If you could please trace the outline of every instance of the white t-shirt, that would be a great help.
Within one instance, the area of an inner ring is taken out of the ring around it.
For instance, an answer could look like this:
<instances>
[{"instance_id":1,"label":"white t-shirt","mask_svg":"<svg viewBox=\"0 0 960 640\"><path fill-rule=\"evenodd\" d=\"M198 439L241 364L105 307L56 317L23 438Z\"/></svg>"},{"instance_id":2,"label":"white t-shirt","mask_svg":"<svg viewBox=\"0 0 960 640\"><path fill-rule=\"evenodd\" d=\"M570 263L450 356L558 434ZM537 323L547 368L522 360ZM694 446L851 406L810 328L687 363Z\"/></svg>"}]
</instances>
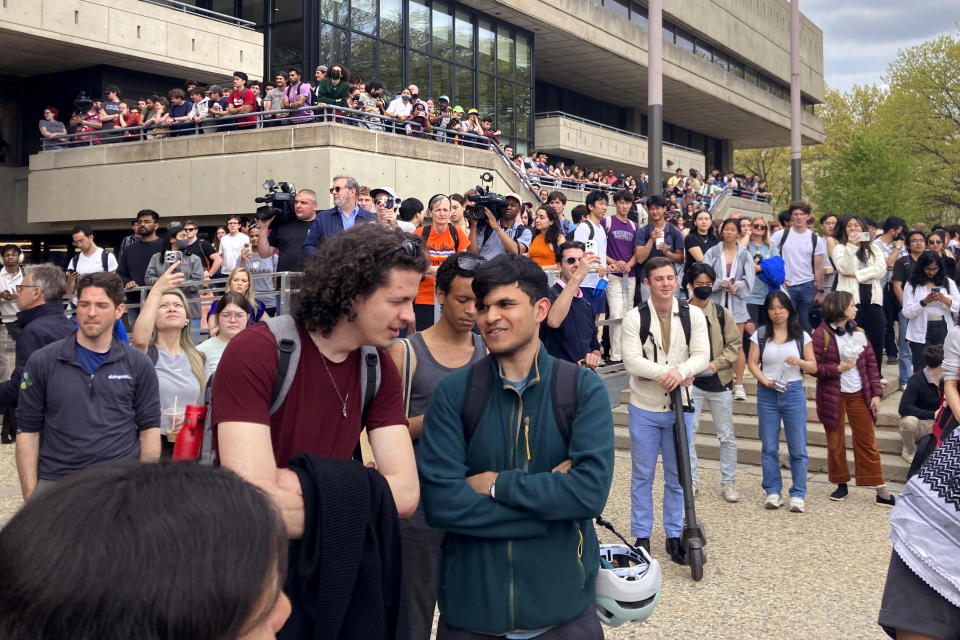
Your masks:
<instances>
[{"instance_id":1,"label":"white t-shirt","mask_svg":"<svg viewBox=\"0 0 960 640\"><path fill-rule=\"evenodd\" d=\"M787 285L796 285L814 281L815 275L813 271L811 255L812 241L810 237L810 229L800 233L791 228L780 254L785 263L786 281ZM826 255L826 246L823 238L818 237L814 255ZM773 234L771 241L772 245L778 247L784 230L780 230Z\"/></svg>"},{"instance_id":2,"label":"white t-shirt","mask_svg":"<svg viewBox=\"0 0 960 640\"><path fill-rule=\"evenodd\" d=\"M846 393L853 393L862 390L862 379L859 373L858 366L854 367L840 374L841 388L841 392ZM838 353L842 353L844 346L850 341L851 336L848 332L843 335L835 335L837 343ZM864 348L871 348L869 344Z\"/></svg>"},{"instance_id":3,"label":"white t-shirt","mask_svg":"<svg viewBox=\"0 0 960 640\"><path fill-rule=\"evenodd\" d=\"M249 237L243 233L239 233L235 236L225 235L220 239L220 248L219 252L223 259L223 264L220 270L226 275L236 267L241 256L244 245L250 242Z\"/></svg>"},{"instance_id":4,"label":"white t-shirt","mask_svg":"<svg viewBox=\"0 0 960 640\"><path fill-rule=\"evenodd\" d=\"M587 251L590 251L590 243L592 242L594 247L593 251L600 259L600 264L606 268L607 236L602 226L592 223L590 219L586 218L578 224L574 233L574 240L582 242L587 246ZM591 271L584 279L581 285L582 287L591 288L595 288L599 280L599 274L595 271ZM593 229L593 237L592 241L590 240L591 230L591 226Z\"/></svg>"},{"instance_id":5,"label":"white t-shirt","mask_svg":"<svg viewBox=\"0 0 960 640\"><path fill-rule=\"evenodd\" d=\"M73 269L80 275L92 273L97 273L103 271L102 254L104 249L98 247L92 256L88 257L81 253L76 254L71 260L68 266L68 270ZM107 257L107 271L114 271L118 268L118 263L114 254L108 252Z\"/></svg>"},{"instance_id":6,"label":"white t-shirt","mask_svg":"<svg viewBox=\"0 0 960 640\"><path fill-rule=\"evenodd\" d=\"M781 380L785 383L802 380L802 372L799 366L785 364L785 359L792 356L802 358L803 354L797 352L797 345L795 340L789 339L783 344L777 344L770 340L765 343L761 364L764 375L770 380L776 381ZM803 346L812 341L808 333L804 332L803 339ZM759 345L758 331L751 336L752 343Z\"/></svg>"},{"instance_id":7,"label":"white t-shirt","mask_svg":"<svg viewBox=\"0 0 960 640\"><path fill-rule=\"evenodd\" d=\"M22 268L18 266L16 273L10 274L5 267L0 266L0 291L4 291L15 294L17 293L16 286L22 283L24 274ZM16 315L19 309L16 299L13 300L0 302L0 315L5 316L2 321L9 323L16 322Z\"/></svg>"}]
</instances>

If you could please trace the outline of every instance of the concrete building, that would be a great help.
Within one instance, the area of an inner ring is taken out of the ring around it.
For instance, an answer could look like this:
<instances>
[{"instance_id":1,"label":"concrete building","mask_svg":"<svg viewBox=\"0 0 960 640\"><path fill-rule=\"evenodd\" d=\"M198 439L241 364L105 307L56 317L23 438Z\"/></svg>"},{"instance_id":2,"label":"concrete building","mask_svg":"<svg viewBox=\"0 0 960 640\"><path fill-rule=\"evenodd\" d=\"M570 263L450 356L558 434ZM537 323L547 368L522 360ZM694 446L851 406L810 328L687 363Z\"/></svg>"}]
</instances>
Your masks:
<instances>
[{"instance_id":1,"label":"concrete building","mask_svg":"<svg viewBox=\"0 0 960 640\"><path fill-rule=\"evenodd\" d=\"M338 63L367 80L380 79L390 96L410 82L419 85L421 97L449 95L453 103L493 116L502 141L521 151L535 148L557 161L636 174L646 166L647 13L645 3L626 0L194 0L4 0L0 12L0 132L7 145L0 178L0 239L36 239L38 253L53 249L45 240L80 220L93 220L100 228L124 231L135 210L149 205L167 219L206 215L208 223L229 213L250 213L262 180L272 177L323 190L323 181L343 169L357 173L362 183L403 185L403 195L428 196L438 190L472 188L479 170L495 169L499 186L509 187L515 179L505 167L470 150L434 149L440 143L417 143L389 134L358 130L337 132L345 125L307 124L281 131L236 132L39 153L37 123L45 106L56 105L64 122L79 91L98 97L109 83L122 87L124 101L182 86L184 78L227 85L234 69L259 79L296 66L311 80L316 65ZM789 141L789 4L783 0L664 0L664 170L732 168L732 149L787 145ZM804 144L822 142L825 132L813 109L824 97L822 32L804 17L801 30Z\"/></svg>"}]
</instances>

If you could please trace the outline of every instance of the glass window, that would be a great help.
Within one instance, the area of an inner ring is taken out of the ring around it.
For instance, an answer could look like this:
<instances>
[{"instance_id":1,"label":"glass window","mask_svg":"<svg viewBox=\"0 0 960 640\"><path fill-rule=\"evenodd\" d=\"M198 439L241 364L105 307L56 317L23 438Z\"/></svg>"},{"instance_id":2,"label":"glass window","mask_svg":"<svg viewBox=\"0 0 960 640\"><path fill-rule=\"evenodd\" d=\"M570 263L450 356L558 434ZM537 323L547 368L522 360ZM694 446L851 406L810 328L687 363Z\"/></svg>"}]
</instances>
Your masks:
<instances>
[{"instance_id":1,"label":"glass window","mask_svg":"<svg viewBox=\"0 0 960 640\"><path fill-rule=\"evenodd\" d=\"M747 66L743 69L745 70L744 79L750 84L755 86L758 82L758 72L753 68Z\"/></svg>"},{"instance_id":2,"label":"glass window","mask_svg":"<svg viewBox=\"0 0 960 640\"><path fill-rule=\"evenodd\" d=\"M473 70L456 66L455 71L455 89L451 105L470 105L465 107L466 109L475 104L474 86L473 79Z\"/></svg>"},{"instance_id":3,"label":"glass window","mask_svg":"<svg viewBox=\"0 0 960 640\"><path fill-rule=\"evenodd\" d=\"M495 77L484 74L479 74L478 83L478 100L476 106L482 115L495 113L496 98L495 89ZM464 104L465 111L469 109L469 106Z\"/></svg>"},{"instance_id":4,"label":"glass window","mask_svg":"<svg viewBox=\"0 0 960 640\"><path fill-rule=\"evenodd\" d=\"M735 59L731 58L729 64L729 71L734 75L743 79L744 75L744 67L743 63Z\"/></svg>"},{"instance_id":5,"label":"glass window","mask_svg":"<svg viewBox=\"0 0 960 640\"><path fill-rule=\"evenodd\" d=\"M380 37L398 43L403 42L403 33L402 10L401 0L380 0Z\"/></svg>"},{"instance_id":6,"label":"glass window","mask_svg":"<svg viewBox=\"0 0 960 640\"><path fill-rule=\"evenodd\" d=\"M516 135L520 138L529 138L530 134L530 120L532 108L531 99L531 91L529 86L518 85L516 87L516 100L515 104L516 112Z\"/></svg>"},{"instance_id":7,"label":"glass window","mask_svg":"<svg viewBox=\"0 0 960 640\"><path fill-rule=\"evenodd\" d=\"M477 50L478 56L477 66L480 71L496 72L496 58L495 54L496 38L494 29L492 23L487 20L480 19L478 23Z\"/></svg>"},{"instance_id":8,"label":"glass window","mask_svg":"<svg viewBox=\"0 0 960 640\"><path fill-rule=\"evenodd\" d=\"M408 10L409 30L409 38L410 46L425 51L429 51L430 37L430 13L425 0L409 0Z\"/></svg>"},{"instance_id":9,"label":"glass window","mask_svg":"<svg viewBox=\"0 0 960 640\"><path fill-rule=\"evenodd\" d=\"M264 20L264 12L265 4L264 0L243 0L241 10L241 15L242 19L251 21L257 24L263 24ZM299 12L297 15L290 16L282 19L295 18L300 18ZM274 18L274 21L278 21L278 18Z\"/></svg>"},{"instance_id":10,"label":"glass window","mask_svg":"<svg viewBox=\"0 0 960 640\"><path fill-rule=\"evenodd\" d=\"M761 74L762 75L758 75L758 86L762 89L767 91L771 91L772 87L771 83L767 77Z\"/></svg>"},{"instance_id":11,"label":"glass window","mask_svg":"<svg viewBox=\"0 0 960 640\"><path fill-rule=\"evenodd\" d=\"M351 29L372 35L376 35L377 29L377 0L351 0Z\"/></svg>"},{"instance_id":12,"label":"glass window","mask_svg":"<svg viewBox=\"0 0 960 640\"><path fill-rule=\"evenodd\" d=\"M321 0L320 5L320 15L321 19L338 24L346 25L347 19L347 0Z\"/></svg>"},{"instance_id":13,"label":"glass window","mask_svg":"<svg viewBox=\"0 0 960 640\"><path fill-rule=\"evenodd\" d=\"M694 40L692 35L680 29L676 29L676 45L687 51L692 52L694 51Z\"/></svg>"},{"instance_id":14,"label":"glass window","mask_svg":"<svg viewBox=\"0 0 960 640\"><path fill-rule=\"evenodd\" d=\"M604 0L604 4L603 6L611 10L618 15L624 18L628 18L628 0Z\"/></svg>"},{"instance_id":15,"label":"glass window","mask_svg":"<svg viewBox=\"0 0 960 640\"><path fill-rule=\"evenodd\" d=\"M650 28L649 27L647 9L635 2L631 2L630 17L631 21L646 29Z\"/></svg>"},{"instance_id":16,"label":"glass window","mask_svg":"<svg viewBox=\"0 0 960 640\"><path fill-rule=\"evenodd\" d=\"M415 52L409 52L408 57L407 75L408 83L417 85L424 93L430 85L430 59L427 55ZM423 96L426 97L426 92Z\"/></svg>"},{"instance_id":17,"label":"glass window","mask_svg":"<svg viewBox=\"0 0 960 640\"><path fill-rule=\"evenodd\" d=\"M515 105L514 88L513 83L500 80L498 83L498 98L497 111L495 119L495 128L501 130L501 138L509 137L513 135L514 131L514 109ZM489 114L481 109L481 116Z\"/></svg>"},{"instance_id":18,"label":"glass window","mask_svg":"<svg viewBox=\"0 0 960 640\"><path fill-rule=\"evenodd\" d=\"M518 33L516 36L516 76L518 81L529 85L531 81L531 74L532 58L530 46L530 41L528 36Z\"/></svg>"},{"instance_id":19,"label":"glass window","mask_svg":"<svg viewBox=\"0 0 960 640\"><path fill-rule=\"evenodd\" d=\"M378 79L384 86L384 99L388 101L392 99L394 95L401 91L403 83L403 52L402 48L382 42L380 44L380 59Z\"/></svg>"},{"instance_id":20,"label":"glass window","mask_svg":"<svg viewBox=\"0 0 960 640\"><path fill-rule=\"evenodd\" d=\"M332 64L343 63L347 56L346 30L322 23L320 31L320 63L329 66Z\"/></svg>"},{"instance_id":21,"label":"glass window","mask_svg":"<svg viewBox=\"0 0 960 640\"><path fill-rule=\"evenodd\" d=\"M713 52L712 47L708 44L698 39L695 43L695 54L703 58L708 61L712 61L713 57Z\"/></svg>"},{"instance_id":22,"label":"glass window","mask_svg":"<svg viewBox=\"0 0 960 640\"><path fill-rule=\"evenodd\" d=\"M286 23L272 28L272 44L270 54L271 58L270 63L274 72L284 72L291 66L300 68L303 60L303 40L304 42L302 23L298 21L293 23Z\"/></svg>"},{"instance_id":23,"label":"glass window","mask_svg":"<svg viewBox=\"0 0 960 640\"><path fill-rule=\"evenodd\" d=\"M440 95L446 95L449 97L453 92L453 64L437 59L433 59L432 64L432 86L429 92L420 91L424 94L424 99L428 96L434 98L435 102Z\"/></svg>"},{"instance_id":24,"label":"glass window","mask_svg":"<svg viewBox=\"0 0 960 640\"><path fill-rule=\"evenodd\" d=\"M270 18L270 22L277 22L292 19L299 19L302 15L302 0L273 0L273 14ZM260 0L254 4L258 4L262 5L267 4L266 0Z\"/></svg>"},{"instance_id":25,"label":"glass window","mask_svg":"<svg viewBox=\"0 0 960 640\"><path fill-rule=\"evenodd\" d=\"M358 73L363 77L369 79L376 67L376 40L370 37L354 33L351 36L351 56L349 66L354 72Z\"/></svg>"},{"instance_id":26,"label":"glass window","mask_svg":"<svg viewBox=\"0 0 960 640\"><path fill-rule=\"evenodd\" d=\"M511 30L503 25L498 25L497 30L497 69L498 75L509 78L513 77L515 63L513 34Z\"/></svg>"},{"instance_id":27,"label":"glass window","mask_svg":"<svg viewBox=\"0 0 960 640\"><path fill-rule=\"evenodd\" d=\"M663 40L664 42L673 43L674 41L674 26L671 24L664 21L662 25Z\"/></svg>"},{"instance_id":28,"label":"glass window","mask_svg":"<svg viewBox=\"0 0 960 640\"><path fill-rule=\"evenodd\" d=\"M209 7L211 11L230 16L236 16L235 4L234 0L211 0Z\"/></svg>"},{"instance_id":29,"label":"glass window","mask_svg":"<svg viewBox=\"0 0 960 640\"><path fill-rule=\"evenodd\" d=\"M727 70L729 66L729 59L727 55L719 51L714 51L713 63L725 70Z\"/></svg>"},{"instance_id":30,"label":"glass window","mask_svg":"<svg viewBox=\"0 0 960 640\"><path fill-rule=\"evenodd\" d=\"M455 14L455 61L460 64L472 67L474 59L473 52L473 17L468 13L458 9Z\"/></svg>"},{"instance_id":31,"label":"glass window","mask_svg":"<svg viewBox=\"0 0 960 640\"><path fill-rule=\"evenodd\" d=\"M432 5L432 52L434 56L449 59L453 59L453 17L451 9L444 2L434 1Z\"/></svg>"}]
</instances>

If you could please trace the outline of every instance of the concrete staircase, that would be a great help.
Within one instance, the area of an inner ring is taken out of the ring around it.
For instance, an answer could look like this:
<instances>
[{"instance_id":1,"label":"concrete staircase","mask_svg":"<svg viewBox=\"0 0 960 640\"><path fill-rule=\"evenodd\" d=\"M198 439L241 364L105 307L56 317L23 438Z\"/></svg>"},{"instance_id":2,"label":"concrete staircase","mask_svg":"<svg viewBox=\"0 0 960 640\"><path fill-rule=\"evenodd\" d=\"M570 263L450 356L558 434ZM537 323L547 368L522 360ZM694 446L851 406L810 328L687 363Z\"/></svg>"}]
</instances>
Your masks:
<instances>
[{"instance_id":1,"label":"concrete staircase","mask_svg":"<svg viewBox=\"0 0 960 640\"><path fill-rule=\"evenodd\" d=\"M885 391L885 397L877 423L876 437L884 474L888 481L901 483L905 482L909 465L901 456L901 441L897 427L899 416L895 414L896 404L887 400L894 393L899 396L895 375L891 375ZM758 423L756 397L757 383L751 378L745 378L744 385L747 395L747 401L733 401L733 416L739 463L759 466L761 462L761 444L758 438ZM815 381L808 376L805 380L806 387L808 419L807 428L807 449L809 460L809 473L827 473L827 455L825 431L817 419L815 403ZM719 460L719 442L716 436L716 430L709 409L705 407L695 439L697 454L700 459ZM623 389L620 396L621 405L613 409L615 432L615 444L618 449L629 451L630 439L627 423L628 415L629 389ZM855 472L850 429L846 426L847 459L852 476ZM780 462L784 469L790 468L785 436L781 431Z\"/></svg>"}]
</instances>

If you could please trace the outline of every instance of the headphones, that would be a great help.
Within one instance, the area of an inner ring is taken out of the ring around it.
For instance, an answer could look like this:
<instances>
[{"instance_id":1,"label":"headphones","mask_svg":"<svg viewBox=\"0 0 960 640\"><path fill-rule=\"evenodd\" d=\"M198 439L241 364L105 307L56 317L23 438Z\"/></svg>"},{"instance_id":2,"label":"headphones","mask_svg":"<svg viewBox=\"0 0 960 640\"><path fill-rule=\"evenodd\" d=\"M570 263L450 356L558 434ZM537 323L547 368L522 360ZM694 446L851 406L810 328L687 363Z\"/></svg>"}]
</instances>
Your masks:
<instances>
[{"instance_id":1,"label":"headphones","mask_svg":"<svg viewBox=\"0 0 960 640\"><path fill-rule=\"evenodd\" d=\"M842 327L835 327L834 330L837 336L842 336L849 333L851 334L855 332L856 327L853 321L846 321Z\"/></svg>"}]
</instances>

